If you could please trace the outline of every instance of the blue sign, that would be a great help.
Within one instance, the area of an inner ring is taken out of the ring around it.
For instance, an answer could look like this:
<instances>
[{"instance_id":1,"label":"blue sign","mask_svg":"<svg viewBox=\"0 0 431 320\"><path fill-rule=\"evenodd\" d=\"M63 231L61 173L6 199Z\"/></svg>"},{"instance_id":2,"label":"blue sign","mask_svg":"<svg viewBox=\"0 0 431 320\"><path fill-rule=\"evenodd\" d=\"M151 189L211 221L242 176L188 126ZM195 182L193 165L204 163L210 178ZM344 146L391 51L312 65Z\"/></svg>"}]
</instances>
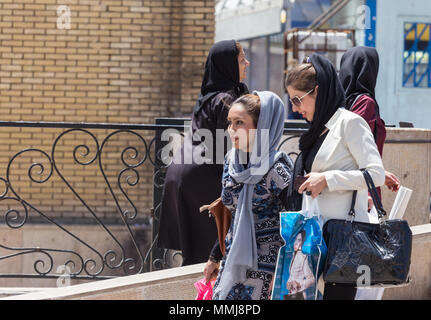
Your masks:
<instances>
[{"instance_id":1,"label":"blue sign","mask_svg":"<svg viewBox=\"0 0 431 320\"><path fill-rule=\"evenodd\" d=\"M366 5L369 9L369 10L370 18L370 24L365 30L365 46L372 47L376 47L376 32L377 10L377 0L366 0Z\"/></svg>"}]
</instances>

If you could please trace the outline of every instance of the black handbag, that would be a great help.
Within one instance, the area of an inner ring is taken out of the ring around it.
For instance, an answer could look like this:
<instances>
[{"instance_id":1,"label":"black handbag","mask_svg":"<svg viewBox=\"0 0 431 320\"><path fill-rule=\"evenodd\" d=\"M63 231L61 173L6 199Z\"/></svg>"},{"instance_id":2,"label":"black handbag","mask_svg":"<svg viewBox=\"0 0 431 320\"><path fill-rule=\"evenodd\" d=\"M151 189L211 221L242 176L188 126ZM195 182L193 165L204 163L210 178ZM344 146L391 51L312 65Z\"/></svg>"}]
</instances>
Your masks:
<instances>
[{"instance_id":1,"label":"black handbag","mask_svg":"<svg viewBox=\"0 0 431 320\"><path fill-rule=\"evenodd\" d=\"M354 222L355 214L354 208L358 191L354 191L349 215L350 219L342 220L333 219L326 222L323 228L323 234L328 250L323 272L323 278L325 282L333 283L348 284L361 287L365 271L369 272L369 278L367 284L373 286L402 285L410 282L409 275L412 245L412 232L406 220L383 220L386 213L383 207L370 174L365 170L361 170L363 174L378 214L380 223L376 224L358 222Z\"/></svg>"}]
</instances>

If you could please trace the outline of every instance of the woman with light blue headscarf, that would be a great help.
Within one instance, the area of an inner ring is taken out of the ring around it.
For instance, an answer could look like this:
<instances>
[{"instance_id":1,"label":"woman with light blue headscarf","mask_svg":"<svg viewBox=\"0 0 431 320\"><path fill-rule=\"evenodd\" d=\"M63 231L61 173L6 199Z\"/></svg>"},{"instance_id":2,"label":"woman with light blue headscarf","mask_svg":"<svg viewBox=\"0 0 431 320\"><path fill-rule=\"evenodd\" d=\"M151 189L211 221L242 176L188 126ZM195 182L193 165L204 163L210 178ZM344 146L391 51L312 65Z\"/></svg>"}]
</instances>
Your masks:
<instances>
[{"instance_id":1,"label":"woman with light blue headscarf","mask_svg":"<svg viewBox=\"0 0 431 320\"><path fill-rule=\"evenodd\" d=\"M232 222L225 240L226 253L223 257L213 291L213 300L252 300L269 299L271 295L271 285L276 265L278 250L284 243L280 235L280 225L279 214L287 205L286 192L293 168L293 162L286 154L276 151L283 133L285 116L283 103L277 95L271 92L256 92L246 95L233 102L228 117L229 125L228 130L233 146L232 150L226 155L222 183L222 203L232 212ZM209 276L218 268L217 254L213 251L204 273Z\"/></svg>"}]
</instances>

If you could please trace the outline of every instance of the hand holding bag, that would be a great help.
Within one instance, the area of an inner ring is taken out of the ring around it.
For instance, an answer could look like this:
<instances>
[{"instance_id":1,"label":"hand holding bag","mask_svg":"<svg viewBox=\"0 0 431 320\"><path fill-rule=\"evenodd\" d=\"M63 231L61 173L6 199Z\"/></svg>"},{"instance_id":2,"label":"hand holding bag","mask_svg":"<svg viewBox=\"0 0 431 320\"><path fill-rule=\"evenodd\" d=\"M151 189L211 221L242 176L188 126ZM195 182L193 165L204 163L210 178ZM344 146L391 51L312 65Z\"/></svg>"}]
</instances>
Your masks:
<instances>
[{"instance_id":1,"label":"hand holding bag","mask_svg":"<svg viewBox=\"0 0 431 320\"><path fill-rule=\"evenodd\" d=\"M202 206L200 209L201 214L204 210L208 210L215 219L217 228L219 244L221 252L224 256L225 252L225 239L231 224L232 215L228 208L225 207L220 197L219 197L209 205Z\"/></svg>"},{"instance_id":2,"label":"hand holding bag","mask_svg":"<svg viewBox=\"0 0 431 320\"><path fill-rule=\"evenodd\" d=\"M212 300L213 288L216 281L215 279L212 280L207 283L206 279L204 278L194 283L194 285L197 291L197 295L195 299L196 300Z\"/></svg>"},{"instance_id":3,"label":"hand holding bag","mask_svg":"<svg viewBox=\"0 0 431 320\"><path fill-rule=\"evenodd\" d=\"M328 251L323 273L324 282L348 284L358 286L381 285L402 285L408 283L412 245L412 233L406 220L382 220L386 213L383 208L372 179L367 170L362 171L381 223L377 224L354 222L355 214L354 210L356 199L357 191L354 191L351 207L349 214L351 220L330 220L324 225L323 232L324 238L328 247ZM369 271L370 276L366 284L360 284L359 277Z\"/></svg>"}]
</instances>

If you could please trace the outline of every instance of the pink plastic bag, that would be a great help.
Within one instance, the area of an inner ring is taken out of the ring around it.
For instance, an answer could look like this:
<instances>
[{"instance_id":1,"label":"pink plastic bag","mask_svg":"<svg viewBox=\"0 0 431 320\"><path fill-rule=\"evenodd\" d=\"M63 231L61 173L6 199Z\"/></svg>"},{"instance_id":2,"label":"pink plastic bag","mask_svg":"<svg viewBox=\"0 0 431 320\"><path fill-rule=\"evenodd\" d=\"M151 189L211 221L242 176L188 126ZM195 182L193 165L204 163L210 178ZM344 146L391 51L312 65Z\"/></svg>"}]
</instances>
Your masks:
<instances>
[{"instance_id":1,"label":"pink plastic bag","mask_svg":"<svg viewBox=\"0 0 431 320\"><path fill-rule=\"evenodd\" d=\"M202 279L194 283L194 285L197 291L197 295L195 299L196 300L212 300L212 297L213 289L216 279L214 279L207 283L206 282L205 278Z\"/></svg>"}]
</instances>

